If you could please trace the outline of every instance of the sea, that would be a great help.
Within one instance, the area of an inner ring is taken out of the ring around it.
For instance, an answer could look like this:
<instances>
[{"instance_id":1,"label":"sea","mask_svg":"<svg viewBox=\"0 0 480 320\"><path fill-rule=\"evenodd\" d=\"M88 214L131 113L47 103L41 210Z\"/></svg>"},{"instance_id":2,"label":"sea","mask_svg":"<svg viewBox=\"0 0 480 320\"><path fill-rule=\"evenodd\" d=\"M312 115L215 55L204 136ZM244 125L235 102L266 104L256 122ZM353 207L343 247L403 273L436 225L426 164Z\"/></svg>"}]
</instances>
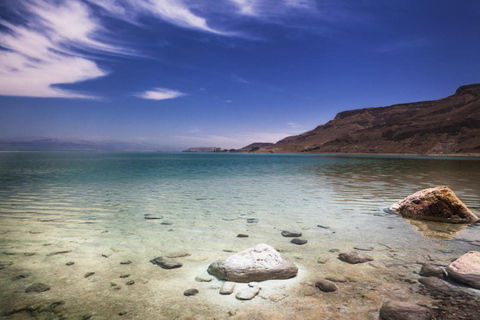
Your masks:
<instances>
[{"instance_id":1,"label":"sea","mask_svg":"<svg viewBox=\"0 0 480 320\"><path fill-rule=\"evenodd\" d=\"M421 291L418 272L424 262L444 266L470 250L480 250L480 225L455 225L404 219L388 209L392 204L419 190L436 186L448 186L475 213L480 216L480 159L472 157L349 155L194 153L129 152L0 152L0 311L5 319L350 319L376 319L378 310L385 301L411 299L433 306L434 299ZM293 279L260 282L261 291L253 300L242 301L235 298L235 293L247 288L249 284L237 284L233 295L219 295L221 280L207 277L208 264L261 243L269 244L298 266L300 273ZM338 253L356 251L373 256L373 262L351 265L338 259ZM157 256L168 256L182 263L181 268L166 270L149 262ZM339 288L329 296L315 287L315 281L329 277ZM301 232L306 244L297 246L281 235L284 230ZM47 284L49 291L28 293L26 289L34 283ZM192 297L183 294L186 289L197 289L198 293Z\"/></svg>"}]
</instances>

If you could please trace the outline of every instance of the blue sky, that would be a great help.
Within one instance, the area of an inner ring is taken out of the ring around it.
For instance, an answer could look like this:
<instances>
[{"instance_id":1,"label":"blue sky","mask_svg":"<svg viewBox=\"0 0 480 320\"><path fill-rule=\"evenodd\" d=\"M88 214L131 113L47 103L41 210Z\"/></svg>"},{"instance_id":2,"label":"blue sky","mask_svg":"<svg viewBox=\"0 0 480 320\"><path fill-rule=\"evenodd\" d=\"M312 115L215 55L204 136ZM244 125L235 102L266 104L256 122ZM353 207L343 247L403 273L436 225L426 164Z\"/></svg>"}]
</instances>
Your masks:
<instances>
[{"instance_id":1,"label":"blue sky","mask_svg":"<svg viewBox=\"0 0 480 320\"><path fill-rule=\"evenodd\" d=\"M2 0L0 8L0 138L36 137L141 143L157 149L172 150L196 146L241 147L253 142L275 142L284 137L309 130L333 118L339 111L440 98L451 95L458 86L480 82L480 1L404 0L323 1L319 0L179 0Z\"/></svg>"}]
</instances>

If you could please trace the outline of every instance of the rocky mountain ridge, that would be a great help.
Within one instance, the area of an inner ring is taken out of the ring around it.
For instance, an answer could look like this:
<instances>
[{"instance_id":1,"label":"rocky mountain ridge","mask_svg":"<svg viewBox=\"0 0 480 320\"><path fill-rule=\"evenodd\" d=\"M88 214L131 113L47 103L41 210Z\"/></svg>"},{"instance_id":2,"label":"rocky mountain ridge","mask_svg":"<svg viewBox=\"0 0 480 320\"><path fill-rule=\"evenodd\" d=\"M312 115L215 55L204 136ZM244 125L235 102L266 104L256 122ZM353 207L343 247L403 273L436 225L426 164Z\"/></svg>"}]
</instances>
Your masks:
<instances>
[{"instance_id":1,"label":"rocky mountain ridge","mask_svg":"<svg viewBox=\"0 0 480 320\"><path fill-rule=\"evenodd\" d=\"M379 107L351 110L338 113L334 119L312 130L296 136L287 137L270 146L261 149L257 152L295 152L318 153L390 153L397 154L401 153L412 154L480 154L480 84L473 84L459 87L454 95L438 100L399 104L386 107Z\"/></svg>"}]
</instances>

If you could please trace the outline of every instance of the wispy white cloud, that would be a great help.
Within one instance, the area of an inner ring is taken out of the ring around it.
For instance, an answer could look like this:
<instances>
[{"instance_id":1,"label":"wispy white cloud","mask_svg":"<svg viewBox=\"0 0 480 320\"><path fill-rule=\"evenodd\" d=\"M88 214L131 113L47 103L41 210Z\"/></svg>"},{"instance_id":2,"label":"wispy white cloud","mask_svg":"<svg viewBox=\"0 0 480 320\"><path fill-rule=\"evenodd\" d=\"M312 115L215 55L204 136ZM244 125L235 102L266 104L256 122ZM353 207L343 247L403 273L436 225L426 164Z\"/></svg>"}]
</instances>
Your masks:
<instances>
[{"instance_id":1,"label":"wispy white cloud","mask_svg":"<svg viewBox=\"0 0 480 320\"><path fill-rule=\"evenodd\" d=\"M0 23L4 28L0 33L0 45L7 50L0 50L0 95L44 97L81 98L91 98L92 96L55 87L56 84L69 84L105 76L107 72L101 69L94 61L75 53L74 47L90 48L96 50L121 53L123 49L95 40L94 35L102 29L101 25L91 18L88 7L82 3L73 1L55 5L51 2L41 0L33 2L27 1L19 5L19 10L29 18L28 24L22 26L13 24L1 19Z\"/></svg>"},{"instance_id":2,"label":"wispy white cloud","mask_svg":"<svg viewBox=\"0 0 480 320\"><path fill-rule=\"evenodd\" d=\"M170 89L162 88L158 88L138 94L136 96L140 98L152 100L161 100L172 99L180 97L187 95L186 93L182 93L182 92Z\"/></svg>"}]
</instances>

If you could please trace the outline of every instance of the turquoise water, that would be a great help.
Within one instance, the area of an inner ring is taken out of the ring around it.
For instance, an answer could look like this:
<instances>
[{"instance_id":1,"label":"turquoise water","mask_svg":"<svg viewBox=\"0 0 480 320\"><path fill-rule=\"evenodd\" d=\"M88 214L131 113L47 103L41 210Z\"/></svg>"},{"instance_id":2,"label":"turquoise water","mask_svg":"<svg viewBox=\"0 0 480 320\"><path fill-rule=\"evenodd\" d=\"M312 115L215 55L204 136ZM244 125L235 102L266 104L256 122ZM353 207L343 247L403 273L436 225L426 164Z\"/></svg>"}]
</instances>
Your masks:
<instances>
[{"instance_id":1,"label":"turquoise water","mask_svg":"<svg viewBox=\"0 0 480 320\"><path fill-rule=\"evenodd\" d=\"M405 220L387 210L393 203L418 190L439 185L448 185L475 214L480 214L480 160L472 158L449 158L358 156L348 157L313 155L252 154L131 153L44 152L2 152L0 156L0 249L4 254L0 260L11 265L0 271L0 281L7 288L0 297L0 302L9 305L34 298L20 294L30 278L23 283L11 282L11 276L23 270L29 270L37 280L48 281L55 286L45 294L50 300L60 295L71 304L65 315L80 316L88 303L98 319L107 319L114 308L125 306L140 319L150 319L149 310L161 310L165 314L158 319L179 319L194 314L200 319L222 318L229 308L237 308L236 299L222 300L211 290L187 303L174 293L198 284L193 279L204 272L210 262L262 242L270 244L295 261L302 271L297 283L292 283L291 305L281 305L285 312L295 314L298 303L306 300L298 286L317 274L349 272L330 250L351 251L354 245L372 245L377 249L372 253L379 266L359 266L354 273L372 281L369 276L387 281L395 269L383 267L393 258L411 264L409 274L415 278L415 263L426 256L436 258L440 264L480 245L480 226L474 225L456 230L438 228ZM147 261L160 254L179 251L191 253L179 271L156 275L157 269ZM129 271L136 276L137 285L129 287L129 296L116 295L126 293L127 287L112 294L109 282L118 282L119 262L122 258L133 261ZM284 229L302 231L309 242L304 246L296 246L278 234ZM106 276L88 283L102 298L86 289L83 274L90 269ZM358 298L357 311L375 308ZM146 301L145 310L129 303L135 299ZM319 269L317 257L328 257L331 261ZM46 254L67 249L70 253L51 256ZM250 306L262 307L263 300L256 299ZM265 300L270 302L268 294L272 288L264 287ZM65 262L77 261L70 269L65 269ZM235 236L239 233L249 234L249 238L240 239ZM156 216L162 219L147 220L144 215ZM318 228L319 224L330 228Z\"/></svg>"}]
</instances>

